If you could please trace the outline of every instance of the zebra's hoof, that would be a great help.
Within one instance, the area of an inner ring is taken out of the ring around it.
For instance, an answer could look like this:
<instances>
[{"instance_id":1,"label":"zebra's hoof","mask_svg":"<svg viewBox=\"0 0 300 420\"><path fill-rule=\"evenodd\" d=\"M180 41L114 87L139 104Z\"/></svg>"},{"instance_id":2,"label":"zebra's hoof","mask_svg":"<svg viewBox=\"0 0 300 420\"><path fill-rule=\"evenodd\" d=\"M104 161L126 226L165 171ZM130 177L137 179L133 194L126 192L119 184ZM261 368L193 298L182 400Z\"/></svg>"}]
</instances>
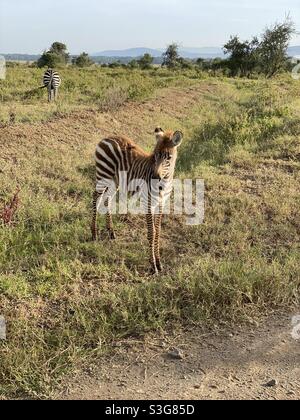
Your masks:
<instances>
[{"instance_id":1,"label":"zebra's hoof","mask_svg":"<svg viewBox=\"0 0 300 420\"><path fill-rule=\"evenodd\" d=\"M152 276L157 276L159 273L158 269L155 267L151 267L150 272L149 270L149 275Z\"/></svg>"},{"instance_id":2,"label":"zebra's hoof","mask_svg":"<svg viewBox=\"0 0 300 420\"><path fill-rule=\"evenodd\" d=\"M157 264L157 270L160 272L164 271L163 270L163 266L159 261Z\"/></svg>"},{"instance_id":3,"label":"zebra's hoof","mask_svg":"<svg viewBox=\"0 0 300 420\"><path fill-rule=\"evenodd\" d=\"M115 239L116 241L116 236L114 232L112 230L111 232L110 230L109 235L110 240L114 241Z\"/></svg>"}]
</instances>

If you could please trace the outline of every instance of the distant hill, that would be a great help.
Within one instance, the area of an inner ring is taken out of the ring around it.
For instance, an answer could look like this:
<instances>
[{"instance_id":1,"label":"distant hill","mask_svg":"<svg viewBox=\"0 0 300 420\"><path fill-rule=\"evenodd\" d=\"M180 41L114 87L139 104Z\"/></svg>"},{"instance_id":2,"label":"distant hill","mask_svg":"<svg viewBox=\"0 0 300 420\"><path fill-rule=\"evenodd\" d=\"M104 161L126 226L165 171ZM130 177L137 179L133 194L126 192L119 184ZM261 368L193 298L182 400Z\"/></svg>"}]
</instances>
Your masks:
<instances>
[{"instance_id":1,"label":"distant hill","mask_svg":"<svg viewBox=\"0 0 300 420\"><path fill-rule=\"evenodd\" d=\"M7 61L23 61L27 62L37 61L40 57L40 55L22 54L1 54L0 52L0 55L4 56Z\"/></svg>"},{"instance_id":2,"label":"distant hill","mask_svg":"<svg viewBox=\"0 0 300 420\"><path fill-rule=\"evenodd\" d=\"M292 46L294 47L290 47L288 50L289 57L290 56L294 56L299 55L300 57L300 46Z\"/></svg>"},{"instance_id":3,"label":"distant hill","mask_svg":"<svg viewBox=\"0 0 300 420\"><path fill-rule=\"evenodd\" d=\"M161 58L164 51L163 49L153 49L141 47L139 48L135 48L120 50L109 50L92 54L94 58L95 57L101 57L118 59L119 58L137 58L142 56L147 53L157 58ZM208 59L219 58L224 58L224 53L221 47L211 47L193 48L183 47L179 49L180 55L185 58L193 59L200 58ZM300 46L293 46L288 49L289 56L300 55Z\"/></svg>"},{"instance_id":4,"label":"distant hill","mask_svg":"<svg viewBox=\"0 0 300 420\"><path fill-rule=\"evenodd\" d=\"M153 49L141 47L140 48L136 48L120 50L110 50L99 52L92 54L95 57L125 58L131 57L132 58L137 58L142 56L147 53L148 53L154 57L161 57L164 51L163 49ZM201 57L204 58L211 58L224 57L224 54L221 48L213 47L204 47L202 48L180 48L179 52L182 57L187 58L193 59Z\"/></svg>"},{"instance_id":5,"label":"distant hill","mask_svg":"<svg viewBox=\"0 0 300 420\"><path fill-rule=\"evenodd\" d=\"M154 63L159 65L162 61L162 55L164 51L163 49L154 49L141 47L139 48L135 48L120 50L109 50L92 54L91 55L95 62L102 63L112 63L118 61L123 63L127 63L133 59L138 58L149 52L155 58ZM216 47L212 47L192 48L184 47L179 50L181 56L185 58L192 59L202 58L206 59L221 58L225 58L222 48ZM28 62L37 61L40 57L40 55L30 54L0 54L3 55L7 61L23 61ZM291 57L296 56L300 56L300 46L293 46L288 49L288 55Z\"/></svg>"},{"instance_id":6,"label":"distant hill","mask_svg":"<svg viewBox=\"0 0 300 420\"><path fill-rule=\"evenodd\" d=\"M142 56L147 53L148 53L154 57L159 57L161 56L163 51L147 48L145 48L141 47L143 48L135 48L120 50L109 50L92 54L94 56L108 57L112 57L116 58L118 57L122 58L126 57L137 58Z\"/></svg>"},{"instance_id":7,"label":"distant hill","mask_svg":"<svg viewBox=\"0 0 300 420\"><path fill-rule=\"evenodd\" d=\"M201 48L181 48L179 52L182 57L191 59L200 58L212 59L213 58L224 58L224 53L222 49L223 48L213 47L203 47Z\"/></svg>"}]
</instances>

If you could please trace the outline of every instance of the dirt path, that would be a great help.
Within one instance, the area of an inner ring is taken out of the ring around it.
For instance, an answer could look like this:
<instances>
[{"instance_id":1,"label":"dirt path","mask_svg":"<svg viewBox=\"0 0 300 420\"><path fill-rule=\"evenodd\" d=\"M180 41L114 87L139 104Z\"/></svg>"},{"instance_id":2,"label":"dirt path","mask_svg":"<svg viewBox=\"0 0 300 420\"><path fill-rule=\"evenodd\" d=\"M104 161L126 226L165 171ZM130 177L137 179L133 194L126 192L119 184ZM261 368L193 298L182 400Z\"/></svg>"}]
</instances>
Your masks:
<instances>
[{"instance_id":1,"label":"dirt path","mask_svg":"<svg viewBox=\"0 0 300 420\"><path fill-rule=\"evenodd\" d=\"M117 343L113 355L101 359L98 366L93 366L86 371L79 374L77 378L68 385L60 397L64 399L102 399L106 400L133 399L145 400L150 399L273 399L300 399L300 342L292 338L291 315L268 317L260 327L242 328L228 332L205 334L193 329L171 337L147 338L144 342L128 341ZM176 360L169 354L173 347L183 352L183 360ZM273 379L277 384L267 385Z\"/></svg>"}]
</instances>

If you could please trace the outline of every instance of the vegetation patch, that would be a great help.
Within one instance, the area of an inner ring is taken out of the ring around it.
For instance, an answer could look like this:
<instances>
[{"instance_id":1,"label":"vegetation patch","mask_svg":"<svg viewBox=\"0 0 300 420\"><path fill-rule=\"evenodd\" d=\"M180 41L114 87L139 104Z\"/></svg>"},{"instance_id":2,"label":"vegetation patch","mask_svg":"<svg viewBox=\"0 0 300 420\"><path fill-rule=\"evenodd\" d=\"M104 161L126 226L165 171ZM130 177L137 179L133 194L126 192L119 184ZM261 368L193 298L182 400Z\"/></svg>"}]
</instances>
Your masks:
<instances>
[{"instance_id":1,"label":"vegetation patch","mask_svg":"<svg viewBox=\"0 0 300 420\"><path fill-rule=\"evenodd\" d=\"M206 328L217 323L225 324L256 320L262 314L275 309L299 304L300 279L299 148L299 84L286 76L271 80L202 79L189 77L190 73L177 78L176 73L161 69L148 71L111 69L70 69L62 75L65 81L60 102L52 108L41 105L41 98L34 96L21 106L15 96L23 92L21 79L36 86L42 73L37 68L11 68L2 95L1 117L6 126L0 129L5 136L0 154L1 210L11 199L20 185L20 203L13 225L0 224L0 313L7 321L7 340L0 343L0 396L9 397L27 396L36 398L47 397L60 382L65 374L100 355L113 340L131 335L142 335L149 331L165 330L192 322ZM118 217L116 227L118 239L114 244L104 240L96 244L90 242L89 222L93 183L92 154L99 135L97 127L110 131L114 120L123 133L143 133L147 149L153 148L151 130L158 125L184 130L185 140L179 153L177 176L184 178L203 178L206 184L205 223L197 227L186 226L182 217L164 218L162 252L166 271L158 278L147 277L147 249L145 219L130 217L127 223ZM121 97L119 106L103 116L99 111L106 96L109 110L109 97ZM56 118L43 124L39 121L58 111L64 112L71 109L76 112L76 117ZM133 100L146 99L151 94L153 99L145 101L143 119L138 115ZM6 113L13 105L16 109L17 123L7 124ZM119 90L125 80L126 94L123 98ZM20 124L24 117L31 124ZM160 89L169 86L160 97Z\"/></svg>"}]
</instances>

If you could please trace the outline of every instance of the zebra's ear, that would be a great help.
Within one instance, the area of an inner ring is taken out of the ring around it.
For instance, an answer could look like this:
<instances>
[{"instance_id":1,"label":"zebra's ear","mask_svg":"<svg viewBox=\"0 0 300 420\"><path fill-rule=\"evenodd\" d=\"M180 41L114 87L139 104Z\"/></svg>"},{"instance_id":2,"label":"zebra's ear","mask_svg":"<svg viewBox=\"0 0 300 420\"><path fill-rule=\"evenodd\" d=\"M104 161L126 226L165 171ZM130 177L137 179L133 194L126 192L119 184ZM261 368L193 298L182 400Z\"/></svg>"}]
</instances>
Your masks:
<instances>
[{"instance_id":1,"label":"zebra's ear","mask_svg":"<svg viewBox=\"0 0 300 420\"><path fill-rule=\"evenodd\" d=\"M164 135L164 131L161 127L157 127L154 132L155 135L158 136L162 136Z\"/></svg>"},{"instance_id":2,"label":"zebra's ear","mask_svg":"<svg viewBox=\"0 0 300 420\"><path fill-rule=\"evenodd\" d=\"M181 142L182 144L183 137L183 133L180 131L176 131L173 136L172 139L173 145L176 147L180 146Z\"/></svg>"},{"instance_id":3,"label":"zebra's ear","mask_svg":"<svg viewBox=\"0 0 300 420\"><path fill-rule=\"evenodd\" d=\"M157 127L154 132L154 133L156 137L157 141L161 139L164 135L164 131L161 127Z\"/></svg>"}]
</instances>

